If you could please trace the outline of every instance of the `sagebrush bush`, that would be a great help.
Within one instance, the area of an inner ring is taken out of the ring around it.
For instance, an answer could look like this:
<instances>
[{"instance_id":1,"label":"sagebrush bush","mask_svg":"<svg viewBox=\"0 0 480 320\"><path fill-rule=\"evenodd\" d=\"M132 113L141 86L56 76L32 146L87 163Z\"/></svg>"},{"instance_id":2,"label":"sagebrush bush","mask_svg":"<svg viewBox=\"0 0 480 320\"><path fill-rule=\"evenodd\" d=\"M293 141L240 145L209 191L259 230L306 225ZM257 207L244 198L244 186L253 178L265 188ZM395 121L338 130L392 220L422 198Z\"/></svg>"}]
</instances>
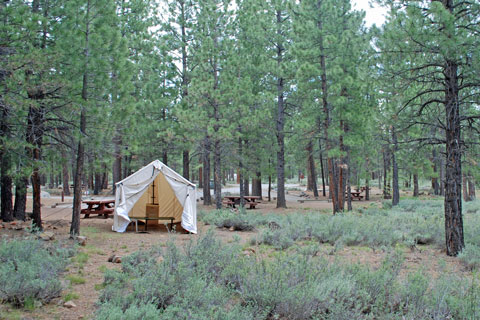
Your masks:
<instances>
[{"instance_id":1,"label":"sagebrush bush","mask_svg":"<svg viewBox=\"0 0 480 320\"><path fill-rule=\"evenodd\" d=\"M459 259L471 270L480 268L480 247L476 245L470 243L466 243L466 246L458 256Z\"/></svg>"},{"instance_id":2,"label":"sagebrush bush","mask_svg":"<svg viewBox=\"0 0 480 320\"><path fill-rule=\"evenodd\" d=\"M59 277L59 275L64 269L68 261L69 256L73 253L71 250L48 246L44 242L34 239L16 239L9 241L2 241L0 244L0 301L9 302L17 306L23 306L26 301L36 300L46 303L55 297L59 297L62 289Z\"/></svg>"},{"instance_id":3,"label":"sagebrush bush","mask_svg":"<svg viewBox=\"0 0 480 320\"><path fill-rule=\"evenodd\" d=\"M462 278L447 275L435 281L420 271L403 277L399 276L403 258L401 252L391 251L377 271L361 265L332 263L318 255L318 244L301 248L288 254L277 254L265 259L255 256L244 255L239 244L223 244L210 233L181 249L170 243L166 248L156 248L140 253L136 253L125 260L122 270L109 270L105 275L105 288L100 297L99 309L96 314L96 319L315 319L465 319L478 317L480 308L478 283ZM154 259L144 259L148 256L158 257Z\"/></svg>"},{"instance_id":4,"label":"sagebrush bush","mask_svg":"<svg viewBox=\"0 0 480 320\"><path fill-rule=\"evenodd\" d=\"M266 225L271 222L278 220L278 218L273 215L264 215L256 213L251 212L247 212L243 213L223 209L225 210L218 210L207 212L200 212L199 216L199 220L203 221L206 225L214 225L220 228L229 228L233 227L234 230L239 231L252 231L257 227Z\"/></svg>"},{"instance_id":5,"label":"sagebrush bush","mask_svg":"<svg viewBox=\"0 0 480 320\"><path fill-rule=\"evenodd\" d=\"M356 211L331 215L316 212L291 214L286 216L262 215L262 221L268 221L259 226L264 226L253 242L271 245L280 250L290 246L297 240L307 240L314 239L321 243L329 243L333 245L338 242L348 246L357 245L365 245L374 249L394 246L398 244L409 246L431 244L444 248L444 222L443 201L437 200L422 201L416 200L402 200L399 205L390 209L386 209L373 207L360 209ZM465 237L469 243L480 246L480 215L473 213L465 213ZM480 201L468 202L466 211L472 212L475 208L480 207ZM274 221L279 227L274 229L266 227L269 221ZM256 221L252 217L250 221Z\"/></svg>"}]
</instances>

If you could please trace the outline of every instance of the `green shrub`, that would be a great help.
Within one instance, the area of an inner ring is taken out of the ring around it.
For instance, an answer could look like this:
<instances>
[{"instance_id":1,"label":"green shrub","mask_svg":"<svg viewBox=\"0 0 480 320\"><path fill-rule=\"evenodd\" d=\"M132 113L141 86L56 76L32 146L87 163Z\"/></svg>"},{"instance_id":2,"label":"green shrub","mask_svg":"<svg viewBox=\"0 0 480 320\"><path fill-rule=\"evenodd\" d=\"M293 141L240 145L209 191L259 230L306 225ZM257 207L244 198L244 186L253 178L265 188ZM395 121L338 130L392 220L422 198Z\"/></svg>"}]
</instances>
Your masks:
<instances>
[{"instance_id":1,"label":"green shrub","mask_svg":"<svg viewBox=\"0 0 480 320\"><path fill-rule=\"evenodd\" d=\"M255 229L255 227L264 226L273 222L277 223L282 218L272 214L266 215L250 211L244 213L225 210L218 210L207 212L200 211L199 215L199 219L208 225L214 225L220 228L229 228L233 227L235 231L251 231Z\"/></svg>"},{"instance_id":2,"label":"green shrub","mask_svg":"<svg viewBox=\"0 0 480 320\"><path fill-rule=\"evenodd\" d=\"M477 269L480 267L480 248L479 246L468 243L467 243L465 247L462 251L458 256L458 257L470 270Z\"/></svg>"},{"instance_id":3,"label":"green shrub","mask_svg":"<svg viewBox=\"0 0 480 320\"><path fill-rule=\"evenodd\" d=\"M140 253L136 253L124 260L129 265L121 270L107 270L98 310L96 314L97 319L446 319L469 319L478 317L480 288L477 283L450 275L434 281L420 271L400 278L400 270L403 258L401 253L394 251L389 253L379 268L374 270L362 265L331 263L319 255L318 244L312 243L307 247L301 247L298 251L290 250L288 254L277 254L267 259L245 256L237 244L223 244L210 233L189 244L183 251L170 243L166 248L156 248ZM150 256L163 258L146 259Z\"/></svg>"},{"instance_id":4,"label":"green shrub","mask_svg":"<svg viewBox=\"0 0 480 320\"><path fill-rule=\"evenodd\" d=\"M86 279L80 276L71 274L69 275L67 275L66 278L71 284L75 285L84 284L86 283Z\"/></svg>"},{"instance_id":5,"label":"green shrub","mask_svg":"<svg viewBox=\"0 0 480 320\"><path fill-rule=\"evenodd\" d=\"M444 230L442 206L442 201L430 201L404 200L400 205L388 210L373 207L361 210L361 212L345 213L336 214L335 216L317 213L301 213L284 216L278 216L274 222L280 226L276 228L264 228L256 239L256 243L263 243L271 245L279 249L284 249L290 246L296 241L314 239L321 243L329 243L333 245L338 242L348 246L359 245L365 245L374 249L394 246L398 244L414 245L419 244L434 244L438 246L444 246ZM468 233L474 235L478 228L474 223L475 229ZM270 219L267 214L266 220ZM480 243L480 234L478 239Z\"/></svg>"},{"instance_id":6,"label":"green shrub","mask_svg":"<svg viewBox=\"0 0 480 320\"><path fill-rule=\"evenodd\" d=\"M20 240L16 239L11 241L2 241L0 244L0 301L9 302L17 306L22 306L29 301L36 300L47 303L54 298L60 296L62 288L59 277L59 275L64 269L72 252L61 248L48 247L45 243L32 239Z\"/></svg>"}]
</instances>

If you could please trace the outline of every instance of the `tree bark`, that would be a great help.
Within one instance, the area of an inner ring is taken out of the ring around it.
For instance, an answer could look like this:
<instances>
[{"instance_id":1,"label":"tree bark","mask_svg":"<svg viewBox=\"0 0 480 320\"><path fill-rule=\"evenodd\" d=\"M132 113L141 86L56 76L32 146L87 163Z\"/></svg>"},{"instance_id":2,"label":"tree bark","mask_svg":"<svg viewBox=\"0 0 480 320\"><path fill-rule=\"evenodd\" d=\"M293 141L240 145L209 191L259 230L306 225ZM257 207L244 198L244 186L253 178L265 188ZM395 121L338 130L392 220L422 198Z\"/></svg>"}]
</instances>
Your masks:
<instances>
[{"instance_id":1,"label":"tree bark","mask_svg":"<svg viewBox=\"0 0 480 320\"><path fill-rule=\"evenodd\" d=\"M370 166L370 159L368 156L366 159L366 169L367 173L366 176L365 195L365 199L366 201L370 200L370 186L369 188L370 182L370 172L369 174ZM372 172L372 181L374 178L374 172Z\"/></svg>"},{"instance_id":2,"label":"tree bark","mask_svg":"<svg viewBox=\"0 0 480 320\"><path fill-rule=\"evenodd\" d=\"M222 199L221 192L222 178L221 173L222 175L221 166L221 155L220 142L218 138L216 138L214 148L214 191L216 208L221 210L222 206Z\"/></svg>"},{"instance_id":3,"label":"tree bark","mask_svg":"<svg viewBox=\"0 0 480 320\"><path fill-rule=\"evenodd\" d=\"M247 174L245 174L244 177L243 181L245 193L246 196L249 196L250 194L250 189L249 178Z\"/></svg>"},{"instance_id":4,"label":"tree bark","mask_svg":"<svg viewBox=\"0 0 480 320\"><path fill-rule=\"evenodd\" d=\"M309 139L306 150L307 152L307 159L308 159L307 163L308 167L308 174L310 178L311 188L312 191L313 189L314 198L318 198L319 194L318 193L317 181L315 165L313 154L313 141Z\"/></svg>"},{"instance_id":5,"label":"tree bark","mask_svg":"<svg viewBox=\"0 0 480 320\"><path fill-rule=\"evenodd\" d=\"M445 198L444 202L445 212L445 226L447 255L452 256L457 256L465 246L464 241L461 193L462 176L461 159L461 133L458 96L459 92L458 83L458 68L456 62L452 61L447 61L444 73L445 77L445 85L446 139ZM451 0L445 2L451 3Z\"/></svg>"},{"instance_id":6,"label":"tree bark","mask_svg":"<svg viewBox=\"0 0 480 320\"><path fill-rule=\"evenodd\" d=\"M240 207L243 209L245 205L245 192L243 176L243 163L242 159L243 155L243 150L242 139L240 138L238 139L239 159L239 165L238 163L239 168L237 172L237 180L239 180L240 190Z\"/></svg>"},{"instance_id":7,"label":"tree bark","mask_svg":"<svg viewBox=\"0 0 480 320\"><path fill-rule=\"evenodd\" d=\"M33 170L31 178L33 193L33 200L32 223L39 231L43 230L41 218L41 185L39 169L39 165L41 158L41 150L42 146L44 129L45 109L42 101L38 101L38 105L30 105L27 122L27 135L26 139L30 149L30 154L33 161ZM38 88L29 91L29 98L33 100L42 100L44 97L43 90Z\"/></svg>"},{"instance_id":8,"label":"tree bark","mask_svg":"<svg viewBox=\"0 0 480 320\"><path fill-rule=\"evenodd\" d=\"M413 194L414 197L418 197L419 195L419 191L418 176L419 175L415 174L413 176L413 183L414 187Z\"/></svg>"},{"instance_id":9,"label":"tree bark","mask_svg":"<svg viewBox=\"0 0 480 320\"><path fill-rule=\"evenodd\" d=\"M114 195L115 193L116 187L116 183L122 180L122 157L123 159L122 150L122 140L123 140L119 130L117 130L117 132L113 140L114 146L114 159L112 171L112 190Z\"/></svg>"},{"instance_id":10,"label":"tree bark","mask_svg":"<svg viewBox=\"0 0 480 320\"><path fill-rule=\"evenodd\" d=\"M338 185L339 193L338 197L339 201L339 210L344 212L345 200L346 189L345 186L346 186L345 181L345 170L346 172L345 159L343 155L340 159L340 163L336 165L338 169ZM346 131L345 127L346 128L345 124L343 120L340 121L340 126L343 131L339 138L340 151L345 152L346 150L344 143L344 133ZM342 95L344 95L343 90L342 88Z\"/></svg>"},{"instance_id":11,"label":"tree bark","mask_svg":"<svg viewBox=\"0 0 480 320\"><path fill-rule=\"evenodd\" d=\"M257 171L254 179L252 179L252 195L260 197L261 200L262 198L262 183L261 172L259 171Z\"/></svg>"},{"instance_id":12,"label":"tree bark","mask_svg":"<svg viewBox=\"0 0 480 320\"><path fill-rule=\"evenodd\" d=\"M277 82L277 108L276 135L278 148L277 153L277 199L276 208L286 208L285 189L285 161L284 157L285 155L284 134L285 117L284 94L284 78L279 75ZM278 71L282 70L283 57L285 49L280 40L276 45L277 51L277 63ZM281 25L283 21L281 10L276 10L277 36L282 37Z\"/></svg>"},{"instance_id":13,"label":"tree bark","mask_svg":"<svg viewBox=\"0 0 480 320\"><path fill-rule=\"evenodd\" d=\"M11 163L9 155L3 154L1 160L1 217L4 222L8 222L13 221L14 216L13 213L13 205L12 201L13 197L12 190L12 179L9 172Z\"/></svg>"},{"instance_id":14,"label":"tree bark","mask_svg":"<svg viewBox=\"0 0 480 320\"><path fill-rule=\"evenodd\" d=\"M16 184L15 193L14 214L14 218L18 220L26 220L26 212L27 192L28 178L22 175L17 179Z\"/></svg>"},{"instance_id":15,"label":"tree bark","mask_svg":"<svg viewBox=\"0 0 480 320\"><path fill-rule=\"evenodd\" d=\"M325 178L324 169L323 158L323 154L321 146L321 140L319 137L318 141L319 145L319 157L321 170L322 184L322 191L323 197L326 197L326 189Z\"/></svg>"},{"instance_id":16,"label":"tree bark","mask_svg":"<svg viewBox=\"0 0 480 320\"><path fill-rule=\"evenodd\" d=\"M370 193L369 180L367 177L366 181L365 192L365 200L368 201L370 200Z\"/></svg>"},{"instance_id":17,"label":"tree bark","mask_svg":"<svg viewBox=\"0 0 480 320\"><path fill-rule=\"evenodd\" d=\"M203 164L203 191L204 205L211 205L212 201L211 199L210 186L210 143L210 137L206 136L204 140Z\"/></svg>"},{"instance_id":18,"label":"tree bark","mask_svg":"<svg viewBox=\"0 0 480 320\"><path fill-rule=\"evenodd\" d=\"M86 136L86 105L82 105L80 115L80 137L78 142L76 163L76 167L74 175L74 191L73 206L72 219L70 231L70 237L75 238L80 235L80 219L82 196L82 178L84 167L84 139ZM86 21L87 21L85 33L85 48L84 53L85 63L83 72L82 87L82 101L86 104L88 100L88 70L89 48L90 26L90 0L87 0L86 9Z\"/></svg>"},{"instance_id":19,"label":"tree bark","mask_svg":"<svg viewBox=\"0 0 480 320\"><path fill-rule=\"evenodd\" d=\"M432 167L434 176L433 176L431 180L432 184L432 188L435 196L440 194L438 179L437 172L437 165L438 161L437 152L435 148L433 148L432 153Z\"/></svg>"},{"instance_id":20,"label":"tree bark","mask_svg":"<svg viewBox=\"0 0 480 320\"><path fill-rule=\"evenodd\" d=\"M269 157L269 164L268 169L269 169L268 186L268 192L267 190L268 196L268 201L271 202L271 197L272 181L272 176L270 172L271 168L271 160Z\"/></svg>"},{"instance_id":21,"label":"tree bark","mask_svg":"<svg viewBox=\"0 0 480 320\"><path fill-rule=\"evenodd\" d=\"M391 154L392 162L392 169L393 189L392 206L394 206L398 205L400 196L399 195L399 180L398 167L396 159L396 153L398 150L398 143L397 139L396 130L394 126L393 125L391 129L392 135L392 139L393 149Z\"/></svg>"},{"instance_id":22,"label":"tree bark","mask_svg":"<svg viewBox=\"0 0 480 320\"><path fill-rule=\"evenodd\" d=\"M351 188L350 177L351 173L350 164L350 152L348 148L347 147L346 166L347 166L346 171L346 177L347 205L347 209L348 211L352 211L352 203Z\"/></svg>"},{"instance_id":23,"label":"tree bark","mask_svg":"<svg viewBox=\"0 0 480 320\"><path fill-rule=\"evenodd\" d=\"M1 176L0 180L1 188L1 194L0 198L1 204L0 215L3 221L8 222L13 221L14 216L13 213L13 205L12 201L13 197L12 190L12 178L10 173L12 161L11 160L11 155L2 147L0 150L0 172ZM8 123L9 113L8 107L2 98L0 101L1 105L0 133L1 138L5 138L10 136L10 127Z\"/></svg>"},{"instance_id":24,"label":"tree bark","mask_svg":"<svg viewBox=\"0 0 480 320\"><path fill-rule=\"evenodd\" d=\"M442 155L439 162L440 163L439 168L439 175L440 179L439 188L439 195L444 196L445 194L445 172L444 167L445 169L445 163L444 156Z\"/></svg>"},{"instance_id":25,"label":"tree bark","mask_svg":"<svg viewBox=\"0 0 480 320\"><path fill-rule=\"evenodd\" d=\"M326 141L327 165L328 178L329 186L329 196L332 200L333 214L335 214L339 211L338 198L338 186L335 173L334 162L333 158L328 154L332 148L328 132L331 120L330 117L330 107L328 103L328 91L326 71L326 56L323 41L323 37L321 37L319 43L321 53L320 57L321 71L320 69L321 75L322 97L323 110L325 117L323 129L325 141ZM323 31L323 27L321 21L316 24L319 30Z\"/></svg>"},{"instance_id":26,"label":"tree bark","mask_svg":"<svg viewBox=\"0 0 480 320\"><path fill-rule=\"evenodd\" d=\"M383 198L386 199L391 199L390 188L390 180L389 176L390 164L390 158L389 151L387 147L385 147L382 154L383 154Z\"/></svg>"},{"instance_id":27,"label":"tree bark","mask_svg":"<svg viewBox=\"0 0 480 320\"><path fill-rule=\"evenodd\" d=\"M190 180L190 169L189 171L190 165L190 157L189 152L188 150L184 150L183 153L183 177L188 180Z\"/></svg>"},{"instance_id":28,"label":"tree bark","mask_svg":"<svg viewBox=\"0 0 480 320\"><path fill-rule=\"evenodd\" d=\"M459 93L458 65L456 61L447 58L443 72L445 80L443 82L445 93L444 103L446 119L445 123L446 145L445 194L444 202L446 243L447 255L452 256L457 256L465 246L464 241L461 188L462 180L461 153L461 135L460 116ZM452 13L454 9L453 0L442 0L445 9Z\"/></svg>"},{"instance_id":29,"label":"tree bark","mask_svg":"<svg viewBox=\"0 0 480 320\"><path fill-rule=\"evenodd\" d=\"M98 195L102 189L103 183L103 178L101 172L96 171L94 175L94 184L93 193L94 195Z\"/></svg>"},{"instance_id":30,"label":"tree bark","mask_svg":"<svg viewBox=\"0 0 480 320\"><path fill-rule=\"evenodd\" d=\"M103 183L102 184L102 189L108 189L109 174L108 172L107 165L105 164L102 165L103 170L102 179Z\"/></svg>"},{"instance_id":31,"label":"tree bark","mask_svg":"<svg viewBox=\"0 0 480 320\"><path fill-rule=\"evenodd\" d=\"M80 116L80 126L81 136L78 143L76 165L74 176L73 204L72 221L70 231L70 237L75 238L80 235L80 217L82 197L82 178L84 162L84 146L83 139L86 133L86 115L85 108L83 105ZM83 81L85 86L87 85L87 76L85 72ZM82 93L82 98L83 96L86 103L86 86L85 88L85 94Z\"/></svg>"}]
</instances>

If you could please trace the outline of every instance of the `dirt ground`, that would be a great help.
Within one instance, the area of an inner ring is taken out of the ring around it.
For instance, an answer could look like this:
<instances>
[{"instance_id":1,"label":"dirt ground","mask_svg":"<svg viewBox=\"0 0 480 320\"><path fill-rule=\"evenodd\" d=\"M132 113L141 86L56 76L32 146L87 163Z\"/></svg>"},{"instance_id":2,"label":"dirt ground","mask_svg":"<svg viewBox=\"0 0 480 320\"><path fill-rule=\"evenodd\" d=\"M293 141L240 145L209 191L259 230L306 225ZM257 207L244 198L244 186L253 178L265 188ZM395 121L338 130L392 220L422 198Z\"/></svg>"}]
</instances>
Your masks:
<instances>
[{"instance_id":1,"label":"dirt ground","mask_svg":"<svg viewBox=\"0 0 480 320\"><path fill-rule=\"evenodd\" d=\"M194 235L179 233L169 233L163 225L148 228L148 233L136 233L131 226L126 233L114 233L111 229L114 220L95 217L87 219L81 219L81 234L87 237L86 246L78 247L83 259L75 259L69 266L63 278L74 277L81 279L74 284L70 281L65 280L65 289L62 293L62 297L32 311L19 310L7 305L0 305L0 319L93 319L96 304L102 287L103 273L106 269L120 268L120 264L108 262L108 258L113 255L122 257L138 250L148 248L155 245L164 246L170 240L181 246L203 234L211 227L198 222L198 235ZM457 272L464 273L467 277L469 273L453 258L447 257L444 252L429 246L413 250L405 249L405 262L401 270L404 274L420 269L429 273L435 277L442 273L449 272ZM58 198L44 198L42 202L42 214L45 230L55 233L55 239L61 241L74 241L68 239L71 216L71 203L61 204ZM374 268L378 267L387 253L380 251L375 251L366 247L345 247L334 253L332 246L324 245L320 254L324 254L329 260L339 262L353 262L368 265ZM269 213L286 214L309 211L329 214L332 205L324 199L320 201L307 201L303 203L292 201L287 202L288 209L275 209L275 201L269 202L264 200L254 211L259 214ZM245 247L250 246L249 241L257 232L236 232L225 229L214 228L215 235L224 242L232 242L235 236L239 236ZM26 233L18 223L14 225L4 223L0 231L0 238L22 236ZM373 190L372 201L357 201L353 202L354 207L362 207L369 206L373 203L380 204L380 194ZM73 297L72 301L77 307L69 308L64 307L64 299L69 296ZM205 207L199 201L198 210L213 210L213 207ZM291 195L296 197L301 192L289 191ZM253 251L260 255L261 249L252 247ZM29 201L27 211L31 209L31 201Z\"/></svg>"}]
</instances>

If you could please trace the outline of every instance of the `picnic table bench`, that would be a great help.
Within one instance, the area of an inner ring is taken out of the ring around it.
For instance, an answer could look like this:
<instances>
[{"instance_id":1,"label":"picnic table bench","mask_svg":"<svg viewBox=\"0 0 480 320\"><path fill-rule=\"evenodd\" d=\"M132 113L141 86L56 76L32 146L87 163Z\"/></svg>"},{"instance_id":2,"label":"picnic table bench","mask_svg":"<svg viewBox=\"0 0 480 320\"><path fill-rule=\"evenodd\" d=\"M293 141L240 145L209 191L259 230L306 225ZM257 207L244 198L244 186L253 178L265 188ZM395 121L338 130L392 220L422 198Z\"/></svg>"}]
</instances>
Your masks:
<instances>
[{"instance_id":1,"label":"picnic table bench","mask_svg":"<svg viewBox=\"0 0 480 320\"><path fill-rule=\"evenodd\" d=\"M114 207L115 201L116 200L113 199L109 200L86 200L81 202L89 207L86 208L81 210L81 214L85 214L84 218L89 218L90 214L96 214L99 216L103 215L105 219L106 218L114 212Z\"/></svg>"},{"instance_id":2,"label":"picnic table bench","mask_svg":"<svg viewBox=\"0 0 480 320\"><path fill-rule=\"evenodd\" d=\"M360 201L364 198L363 197L361 194L360 196L361 192L362 191L352 191L350 192L352 199L352 200L356 199ZM346 195L347 197L347 194Z\"/></svg>"},{"instance_id":3,"label":"picnic table bench","mask_svg":"<svg viewBox=\"0 0 480 320\"><path fill-rule=\"evenodd\" d=\"M241 196L225 196L223 200L223 204L224 204L228 207L236 208L235 207L236 205L240 205ZM245 202L245 206L249 205L248 206L249 209L255 209L256 206L262 202L256 201L257 200L261 198L258 196L244 196Z\"/></svg>"}]
</instances>

